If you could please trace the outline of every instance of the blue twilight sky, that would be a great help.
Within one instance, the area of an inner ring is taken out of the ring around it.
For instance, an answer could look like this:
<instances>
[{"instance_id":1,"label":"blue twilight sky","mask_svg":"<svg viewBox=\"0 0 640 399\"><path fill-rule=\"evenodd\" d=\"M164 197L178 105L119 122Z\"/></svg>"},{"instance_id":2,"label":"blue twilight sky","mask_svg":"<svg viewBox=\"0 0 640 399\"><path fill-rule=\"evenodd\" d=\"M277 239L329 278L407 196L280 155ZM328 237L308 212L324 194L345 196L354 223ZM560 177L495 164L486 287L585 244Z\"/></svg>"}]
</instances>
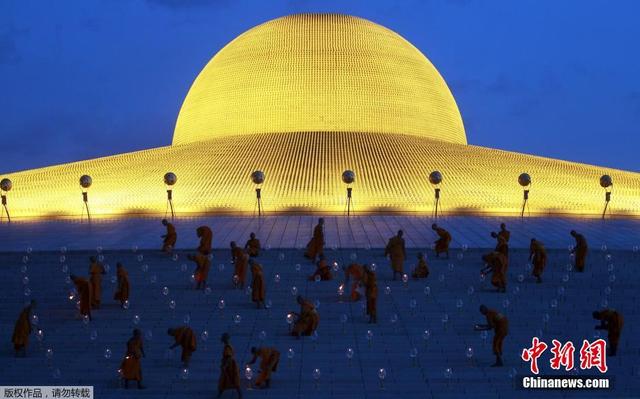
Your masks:
<instances>
[{"instance_id":1,"label":"blue twilight sky","mask_svg":"<svg viewBox=\"0 0 640 399\"><path fill-rule=\"evenodd\" d=\"M640 171L637 152L640 147L640 1L578 0L424 0L420 1L380 0L349 1L189 0L0 0L0 171L8 172L170 144L179 107L197 73L220 48L244 31L260 23L287 14L303 12L338 12L364 17L392 29L414 44L433 62L449 84L463 116L469 143L624 169Z\"/></svg>"}]
</instances>

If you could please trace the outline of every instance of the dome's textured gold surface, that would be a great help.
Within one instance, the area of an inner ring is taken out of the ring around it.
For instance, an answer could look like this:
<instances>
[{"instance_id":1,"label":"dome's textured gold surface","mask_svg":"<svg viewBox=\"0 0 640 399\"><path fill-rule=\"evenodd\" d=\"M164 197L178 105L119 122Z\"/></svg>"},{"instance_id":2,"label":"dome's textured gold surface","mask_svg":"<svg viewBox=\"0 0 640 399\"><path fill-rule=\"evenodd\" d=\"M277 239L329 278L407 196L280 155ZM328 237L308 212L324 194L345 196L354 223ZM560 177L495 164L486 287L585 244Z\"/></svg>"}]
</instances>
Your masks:
<instances>
[{"instance_id":1,"label":"dome's textured gold surface","mask_svg":"<svg viewBox=\"0 0 640 399\"><path fill-rule=\"evenodd\" d=\"M395 32L364 19L337 14L301 14L276 19L260 25L242 34L217 53L196 78L180 110L173 140L173 145L227 136L263 133L299 132L363 132L408 134L455 143L467 143L461 117L453 97L445 82L436 69L422 53Z\"/></svg>"}]
</instances>

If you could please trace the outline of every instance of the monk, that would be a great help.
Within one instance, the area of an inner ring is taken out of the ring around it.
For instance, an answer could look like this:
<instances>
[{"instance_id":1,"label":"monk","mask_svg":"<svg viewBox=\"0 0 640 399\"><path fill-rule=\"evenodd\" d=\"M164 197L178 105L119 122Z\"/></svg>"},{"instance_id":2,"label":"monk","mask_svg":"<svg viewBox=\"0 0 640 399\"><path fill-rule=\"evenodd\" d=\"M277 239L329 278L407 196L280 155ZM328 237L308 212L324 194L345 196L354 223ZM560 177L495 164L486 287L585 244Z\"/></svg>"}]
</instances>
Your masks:
<instances>
[{"instance_id":1,"label":"monk","mask_svg":"<svg viewBox=\"0 0 640 399\"><path fill-rule=\"evenodd\" d=\"M496 246L494 250L496 252L502 253L504 256L508 258L509 254L509 250L508 241L502 236L498 233L493 232L492 231L491 236L496 239Z\"/></svg>"},{"instance_id":2,"label":"monk","mask_svg":"<svg viewBox=\"0 0 640 399\"><path fill-rule=\"evenodd\" d=\"M70 277L74 284L76 288L80 302L80 314L83 316L88 316L89 320L92 320L91 311L92 296L91 287L90 283L84 278L72 275Z\"/></svg>"},{"instance_id":3,"label":"monk","mask_svg":"<svg viewBox=\"0 0 640 399\"><path fill-rule=\"evenodd\" d=\"M403 273L403 265L406 255L405 242L403 238L403 231L399 230L396 235L389 239L387 246L386 245L384 256L390 258L392 270L393 270L393 280L396 280L398 273L401 277Z\"/></svg>"},{"instance_id":4,"label":"monk","mask_svg":"<svg viewBox=\"0 0 640 399\"><path fill-rule=\"evenodd\" d=\"M233 241L230 243L232 255L232 260L234 264L234 283L235 287L240 289L244 288L246 278L247 266L248 268L249 255Z\"/></svg>"},{"instance_id":5,"label":"monk","mask_svg":"<svg viewBox=\"0 0 640 399\"><path fill-rule=\"evenodd\" d=\"M325 243L324 238L324 219L319 217L318 222L313 231L313 235L310 241L308 242L306 251L304 256L308 258L313 262L315 262L317 256L323 254L324 246Z\"/></svg>"},{"instance_id":6,"label":"monk","mask_svg":"<svg viewBox=\"0 0 640 399\"><path fill-rule=\"evenodd\" d=\"M251 288L252 301L256 303L257 308L265 307L265 287L263 271L262 266L250 258L248 262L251 268L252 276Z\"/></svg>"},{"instance_id":7,"label":"monk","mask_svg":"<svg viewBox=\"0 0 640 399\"><path fill-rule=\"evenodd\" d=\"M439 238L435 242L435 250L437 259L441 253L446 253L447 260L449 257L449 246L452 239L451 235L448 231L434 223L431 228L435 231Z\"/></svg>"},{"instance_id":8,"label":"monk","mask_svg":"<svg viewBox=\"0 0 640 399\"><path fill-rule=\"evenodd\" d=\"M313 281L315 280L316 276L319 276L322 281L332 280L331 270L328 265L324 256L325 255L320 255L317 263L316 264L316 271L312 275L308 277L308 280Z\"/></svg>"},{"instance_id":9,"label":"monk","mask_svg":"<svg viewBox=\"0 0 640 399\"><path fill-rule=\"evenodd\" d=\"M200 242L197 251L203 255L208 255L211 253L212 243L212 232L210 228L206 226L201 226L196 229L197 237L200 238Z\"/></svg>"},{"instance_id":10,"label":"monk","mask_svg":"<svg viewBox=\"0 0 640 399\"><path fill-rule=\"evenodd\" d=\"M574 229L569 233L575 238L576 244L571 253L575 254L575 267L578 272L582 272L584 271L586 259L588 251L588 247L586 239L583 235L578 233Z\"/></svg>"},{"instance_id":11,"label":"monk","mask_svg":"<svg viewBox=\"0 0 640 399\"><path fill-rule=\"evenodd\" d=\"M257 387L261 387L263 383L267 389L270 385L271 373L277 371L277 367L280 359L280 352L274 348L263 347L257 348L252 346L251 351L253 356L252 360L247 364L254 364L258 357L261 358L260 367L260 374L256 380L255 385Z\"/></svg>"},{"instance_id":12,"label":"monk","mask_svg":"<svg viewBox=\"0 0 640 399\"><path fill-rule=\"evenodd\" d=\"M377 323L377 301L378 291L377 287L376 274L371 268L367 266L365 270L363 281L365 287L366 305L366 314L369 315L369 323Z\"/></svg>"},{"instance_id":13,"label":"monk","mask_svg":"<svg viewBox=\"0 0 640 399\"><path fill-rule=\"evenodd\" d=\"M613 309L606 308L602 310L593 312L593 318L601 321L601 324L595 327L595 329L608 331L609 356L616 356L620 335L624 322L623 316L617 311Z\"/></svg>"},{"instance_id":14,"label":"monk","mask_svg":"<svg viewBox=\"0 0 640 399\"><path fill-rule=\"evenodd\" d=\"M532 274L536 279L537 284L542 282L541 277L546 265L547 259L547 255L546 250L542 242L537 240L533 237L530 244L530 254L529 258L533 265L533 269Z\"/></svg>"},{"instance_id":15,"label":"monk","mask_svg":"<svg viewBox=\"0 0 640 399\"><path fill-rule=\"evenodd\" d=\"M101 287L102 275L106 274L105 268L102 264L98 262L94 256L90 256L90 266L89 270L91 287L92 291L92 308L99 308L101 303Z\"/></svg>"},{"instance_id":16,"label":"monk","mask_svg":"<svg viewBox=\"0 0 640 399\"><path fill-rule=\"evenodd\" d=\"M364 268L361 264L353 263L345 268L345 281L344 285L345 289L349 284L352 277L353 281L351 285L351 292L350 296L352 301L360 301L361 295L358 291L358 289L364 276Z\"/></svg>"},{"instance_id":17,"label":"monk","mask_svg":"<svg viewBox=\"0 0 640 399\"><path fill-rule=\"evenodd\" d=\"M425 255L424 254L420 252L417 256L418 260L418 263L412 273L412 277L416 279L425 278L427 278L430 272L427 264Z\"/></svg>"},{"instance_id":18,"label":"monk","mask_svg":"<svg viewBox=\"0 0 640 399\"><path fill-rule=\"evenodd\" d=\"M301 308L300 314L291 311L291 315L297 316L297 318L292 329L292 335L298 338L302 335L309 336L317 329L319 322L319 316L314 305L309 301L304 299L302 296L298 295L297 302Z\"/></svg>"},{"instance_id":19,"label":"monk","mask_svg":"<svg viewBox=\"0 0 640 399\"><path fill-rule=\"evenodd\" d=\"M142 335L139 329L134 329L132 337L128 340L127 345L126 353L121 365L121 375L124 382L125 389L129 388L128 384L131 380L136 381L138 389L143 389L142 382L141 362L141 358L145 356L143 345L143 340Z\"/></svg>"},{"instance_id":20,"label":"monk","mask_svg":"<svg viewBox=\"0 0 640 399\"><path fill-rule=\"evenodd\" d=\"M167 330L168 335L173 336L176 342L169 349L173 349L180 345L182 349L181 358L184 368L188 368L192 353L196 351L196 338L194 333L192 329L186 326L176 328L171 328Z\"/></svg>"},{"instance_id":21,"label":"monk","mask_svg":"<svg viewBox=\"0 0 640 399\"><path fill-rule=\"evenodd\" d=\"M194 272L194 278L196 282L196 290L204 290L206 287L208 275L210 269L211 263L208 256L198 253L195 255L188 255L188 259L196 263L196 269Z\"/></svg>"},{"instance_id":22,"label":"monk","mask_svg":"<svg viewBox=\"0 0 640 399\"><path fill-rule=\"evenodd\" d=\"M163 242L162 251L166 253L171 253L176 244L177 238L177 233L174 225L166 219L162 219L162 224L166 227L167 233L160 238L163 238Z\"/></svg>"},{"instance_id":23,"label":"monk","mask_svg":"<svg viewBox=\"0 0 640 399\"><path fill-rule=\"evenodd\" d=\"M510 238L510 230L509 232L506 228L506 224L505 223L501 223L500 226L500 231L497 233L498 237L502 237L505 241L507 243L509 242Z\"/></svg>"},{"instance_id":24,"label":"monk","mask_svg":"<svg viewBox=\"0 0 640 399\"><path fill-rule=\"evenodd\" d=\"M220 375L218 383L218 398L220 398L223 392L229 389L234 389L238 394L238 398L242 398L242 393L240 387L240 375L239 368L235 359L233 347L229 344L230 336L227 332L221 335L221 341L224 345L220 368Z\"/></svg>"},{"instance_id":25,"label":"monk","mask_svg":"<svg viewBox=\"0 0 640 399\"><path fill-rule=\"evenodd\" d=\"M114 299L120 302L122 308L124 308L126 302L128 301L130 292L130 287L128 273L121 263L119 261L116 266L117 270L117 290L114 295Z\"/></svg>"},{"instance_id":26,"label":"monk","mask_svg":"<svg viewBox=\"0 0 640 399\"><path fill-rule=\"evenodd\" d=\"M249 240L247 241L245 245L245 249L251 258L252 257L258 257L261 249L261 245L259 240L256 237L255 233L251 232Z\"/></svg>"},{"instance_id":27,"label":"monk","mask_svg":"<svg viewBox=\"0 0 640 399\"><path fill-rule=\"evenodd\" d=\"M490 253L483 256L483 261L489 265L487 267L481 270L481 274L485 275L488 273L492 273L491 283L497 288L497 292L506 292L506 280L507 258L501 253L495 251Z\"/></svg>"},{"instance_id":28,"label":"monk","mask_svg":"<svg viewBox=\"0 0 640 399\"><path fill-rule=\"evenodd\" d=\"M36 303L33 299L29 305L22 310L15 324L12 340L15 352L15 357L21 356L26 358L26 351L28 344L29 336L32 330L31 319L31 311L36 307Z\"/></svg>"},{"instance_id":29,"label":"monk","mask_svg":"<svg viewBox=\"0 0 640 399\"><path fill-rule=\"evenodd\" d=\"M508 333L508 319L503 315L492 309L487 308L485 305L480 305L480 313L486 316L487 324L478 324L473 328L477 331L489 330L494 329L493 346L493 352L496 357L496 362L491 367L499 367L503 366L502 354L503 342Z\"/></svg>"}]
</instances>

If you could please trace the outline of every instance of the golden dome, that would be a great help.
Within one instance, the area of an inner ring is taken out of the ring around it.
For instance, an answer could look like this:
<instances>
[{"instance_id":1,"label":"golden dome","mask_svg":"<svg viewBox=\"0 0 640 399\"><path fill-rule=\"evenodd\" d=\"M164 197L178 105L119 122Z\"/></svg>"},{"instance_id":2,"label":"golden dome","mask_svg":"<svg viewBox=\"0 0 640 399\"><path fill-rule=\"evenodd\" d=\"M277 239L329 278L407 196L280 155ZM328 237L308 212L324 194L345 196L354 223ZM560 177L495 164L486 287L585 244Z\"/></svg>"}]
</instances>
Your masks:
<instances>
[{"instance_id":1,"label":"golden dome","mask_svg":"<svg viewBox=\"0 0 640 399\"><path fill-rule=\"evenodd\" d=\"M364 19L337 14L301 14L279 18L254 27L232 41L215 55L196 78L180 110L173 139L173 145L237 135L297 132L354 132L406 134L447 142L467 144L461 117L453 96L438 71L420 51L393 31Z\"/></svg>"}]
</instances>

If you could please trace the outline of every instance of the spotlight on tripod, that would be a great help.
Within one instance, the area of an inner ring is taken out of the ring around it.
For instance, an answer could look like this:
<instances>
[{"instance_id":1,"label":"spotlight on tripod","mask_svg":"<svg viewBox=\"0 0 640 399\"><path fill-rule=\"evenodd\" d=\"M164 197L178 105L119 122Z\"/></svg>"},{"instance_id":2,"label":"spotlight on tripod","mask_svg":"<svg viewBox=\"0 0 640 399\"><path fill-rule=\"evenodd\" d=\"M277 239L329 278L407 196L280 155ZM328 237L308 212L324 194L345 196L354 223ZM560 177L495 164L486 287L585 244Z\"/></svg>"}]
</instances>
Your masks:
<instances>
[{"instance_id":1,"label":"spotlight on tripod","mask_svg":"<svg viewBox=\"0 0 640 399\"><path fill-rule=\"evenodd\" d=\"M177 180L177 175L172 172L167 172L164 176L164 182L167 187L167 204L171 212L171 217L173 222L175 215L172 199L172 186L176 184ZM165 218L167 213L165 209Z\"/></svg>"},{"instance_id":2,"label":"spotlight on tripod","mask_svg":"<svg viewBox=\"0 0 640 399\"><path fill-rule=\"evenodd\" d=\"M261 170L257 170L251 173L251 180L256 186L255 190L256 194L256 204L254 207L254 215L255 213L255 206L258 210L258 216L261 217L262 215L261 191L260 185L264 183L265 175Z\"/></svg>"},{"instance_id":3,"label":"spotlight on tripod","mask_svg":"<svg viewBox=\"0 0 640 399\"><path fill-rule=\"evenodd\" d=\"M82 196L87 216L89 223L91 222L91 218L88 203L88 190L91 185L92 185L92 178L88 175L82 175L79 180L79 183L81 187L82 191ZM82 221L82 216L81 219Z\"/></svg>"},{"instance_id":4,"label":"spotlight on tripod","mask_svg":"<svg viewBox=\"0 0 640 399\"><path fill-rule=\"evenodd\" d=\"M355 182L356 177L355 173L351 170L345 170L342 174L342 180L347 186L347 201L346 206L347 216L349 217L351 212L352 204L352 189L349 185Z\"/></svg>"},{"instance_id":5,"label":"spotlight on tripod","mask_svg":"<svg viewBox=\"0 0 640 399\"><path fill-rule=\"evenodd\" d=\"M443 179L442 173L436 170L431 172L428 177L429 181L434 187L435 206L434 211L434 216L437 220L438 214L439 203L440 197L440 184Z\"/></svg>"},{"instance_id":6,"label":"spotlight on tripod","mask_svg":"<svg viewBox=\"0 0 640 399\"><path fill-rule=\"evenodd\" d=\"M525 217L524 216L525 208L529 209L528 208L528 203L529 195L531 184L531 176L526 173L521 173L518 178L518 182L523 188L523 201L521 213L521 218Z\"/></svg>"},{"instance_id":7,"label":"spotlight on tripod","mask_svg":"<svg viewBox=\"0 0 640 399\"><path fill-rule=\"evenodd\" d=\"M7 205L7 194L12 188L12 182L9 178L5 178L0 181L0 190L2 191L1 196L1 200L4 211L4 213L6 213L8 220L10 224L11 220ZM1 211L0 213L0 217L3 215Z\"/></svg>"},{"instance_id":8,"label":"spotlight on tripod","mask_svg":"<svg viewBox=\"0 0 640 399\"><path fill-rule=\"evenodd\" d=\"M604 220L606 212L607 212L608 206L611 199L611 195L613 183L611 176L607 175L602 175L599 181L601 186L605 191L605 202L604 209L602 215L602 219Z\"/></svg>"}]
</instances>

